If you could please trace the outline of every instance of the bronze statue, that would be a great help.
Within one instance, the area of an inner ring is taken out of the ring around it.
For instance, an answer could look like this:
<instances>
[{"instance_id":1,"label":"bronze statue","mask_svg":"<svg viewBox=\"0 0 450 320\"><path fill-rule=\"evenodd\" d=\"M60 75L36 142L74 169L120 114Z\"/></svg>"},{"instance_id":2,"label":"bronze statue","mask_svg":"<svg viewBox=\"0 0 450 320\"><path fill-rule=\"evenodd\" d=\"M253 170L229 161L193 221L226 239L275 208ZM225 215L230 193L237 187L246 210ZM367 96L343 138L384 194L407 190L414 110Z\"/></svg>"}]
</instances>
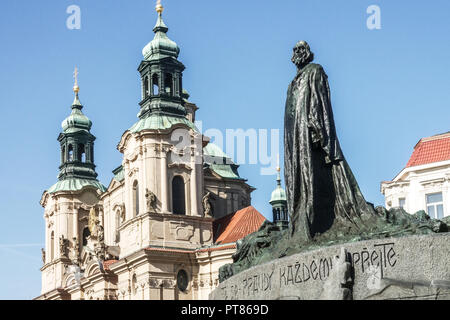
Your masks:
<instances>
[{"instance_id":1,"label":"bronze statue","mask_svg":"<svg viewBox=\"0 0 450 320\"><path fill-rule=\"evenodd\" d=\"M306 240L313 238L316 234L325 232L330 229L336 219L346 219L356 226L360 223L357 217L364 213L374 213L373 209L365 200L351 170L346 161L340 147L336 133L330 96L330 90L326 74L321 65L312 63L314 56L308 44L304 41L299 41L294 48L292 61L298 68L297 74L288 89L285 114L285 177L291 235L298 233Z\"/></svg>"},{"instance_id":2,"label":"bronze statue","mask_svg":"<svg viewBox=\"0 0 450 320\"><path fill-rule=\"evenodd\" d=\"M344 157L337 138L330 98L330 92L327 76L321 66L313 63L313 54L305 41L301 41L295 46L292 61L297 67L298 71L288 90L285 114L285 174L288 208L290 217L289 230L284 230L272 223L266 221L257 232L253 233L238 241L232 264L223 265L219 271L219 277L221 282L227 278L251 267L279 258L321 247L363 240L418 234L450 232L450 217L441 220L431 219L423 210L411 215L400 208L387 209L380 206L375 208L365 201L354 176ZM348 270L346 262L341 261L342 269L335 277L346 276ZM335 294L348 295L348 290L341 290ZM343 277L341 284L345 289L346 281Z\"/></svg>"}]
</instances>

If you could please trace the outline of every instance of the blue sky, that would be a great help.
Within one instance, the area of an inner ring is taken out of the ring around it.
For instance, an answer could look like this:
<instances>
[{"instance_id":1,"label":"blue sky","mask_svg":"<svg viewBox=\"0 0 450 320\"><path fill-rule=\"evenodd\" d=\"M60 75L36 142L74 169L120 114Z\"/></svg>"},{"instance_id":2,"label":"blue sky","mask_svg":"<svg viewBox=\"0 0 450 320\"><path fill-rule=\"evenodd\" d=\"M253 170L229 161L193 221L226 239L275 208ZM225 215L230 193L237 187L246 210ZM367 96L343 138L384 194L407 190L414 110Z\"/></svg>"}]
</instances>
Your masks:
<instances>
[{"instance_id":1,"label":"blue sky","mask_svg":"<svg viewBox=\"0 0 450 320\"><path fill-rule=\"evenodd\" d=\"M345 155L367 200L383 205L379 182L392 179L405 165L419 138L449 131L449 74L450 28L449 20L450 4L447 0L420 1L342 0L225 1L221 0L163 0L165 22L170 29L168 36L181 47L180 59L186 66L183 83L191 95L190 100L200 107L196 117L202 120L204 129L280 129L282 147L283 117L287 86L295 74L295 67L290 61L292 47L299 40L308 40L315 55L315 62L323 65L329 77L337 131ZM77 0L40 1L10 0L1 2L0 16L0 107L2 115L0 129L3 144L0 160L3 182L0 186L2 213L0 229L0 299L30 299L40 294L41 248L44 242L43 209L38 205L42 192L56 182L59 162L58 136L61 122L71 111L74 65L79 67L80 98L85 107L84 112L93 122L92 133L96 135L95 158L100 180L107 186L112 176L111 170L121 164L121 154L115 149L122 133L135 122L140 98L140 82L137 68L142 58L141 50L153 37L152 29L156 20L155 1ZM269 196L275 185L275 176L261 176L259 165L242 165L239 173L258 189L253 193L253 206L270 218ZM81 30L66 29L67 7L73 4L81 7ZM381 8L381 30L368 30L366 9L374 3Z\"/></svg>"}]
</instances>

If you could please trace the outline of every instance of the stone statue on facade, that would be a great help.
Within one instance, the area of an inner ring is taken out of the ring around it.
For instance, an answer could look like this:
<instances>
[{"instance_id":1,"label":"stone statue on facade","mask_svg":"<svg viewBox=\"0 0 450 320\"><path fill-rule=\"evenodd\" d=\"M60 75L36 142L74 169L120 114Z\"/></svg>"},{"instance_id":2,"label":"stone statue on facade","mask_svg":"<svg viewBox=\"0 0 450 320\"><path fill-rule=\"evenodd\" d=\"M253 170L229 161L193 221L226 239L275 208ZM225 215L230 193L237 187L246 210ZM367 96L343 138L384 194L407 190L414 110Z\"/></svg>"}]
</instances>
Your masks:
<instances>
[{"instance_id":1,"label":"stone statue on facade","mask_svg":"<svg viewBox=\"0 0 450 320\"><path fill-rule=\"evenodd\" d=\"M73 237L73 260L75 264L78 264L79 262L80 252L79 241L77 237Z\"/></svg>"},{"instance_id":2,"label":"stone statue on facade","mask_svg":"<svg viewBox=\"0 0 450 320\"><path fill-rule=\"evenodd\" d=\"M145 193L147 207L147 211L150 212L156 212L156 206L157 198L155 194L151 191L148 189L146 189L146 195Z\"/></svg>"},{"instance_id":3,"label":"stone statue on facade","mask_svg":"<svg viewBox=\"0 0 450 320\"><path fill-rule=\"evenodd\" d=\"M204 215L209 217L213 217L213 211L210 199L211 197L211 193L209 192L203 197L202 202L204 211Z\"/></svg>"},{"instance_id":4,"label":"stone statue on facade","mask_svg":"<svg viewBox=\"0 0 450 320\"><path fill-rule=\"evenodd\" d=\"M43 247L42 249L41 247L42 261L44 265L46 261L46 252Z\"/></svg>"},{"instance_id":5,"label":"stone statue on facade","mask_svg":"<svg viewBox=\"0 0 450 320\"><path fill-rule=\"evenodd\" d=\"M95 209L93 206L90 210L89 215L88 226L90 233L91 236L93 237L97 237L99 220Z\"/></svg>"},{"instance_id":6,"label":"stone statue on facade","mask_svg":"<svg viewBox=\"0 0 450 320\"><path fill-rule=\"evenodd\" d=\"M65 236L61 236L59 240L60 255L63 257L67 257L67 254L68 240L63 237Z\"/></svg>"}]
</instances>

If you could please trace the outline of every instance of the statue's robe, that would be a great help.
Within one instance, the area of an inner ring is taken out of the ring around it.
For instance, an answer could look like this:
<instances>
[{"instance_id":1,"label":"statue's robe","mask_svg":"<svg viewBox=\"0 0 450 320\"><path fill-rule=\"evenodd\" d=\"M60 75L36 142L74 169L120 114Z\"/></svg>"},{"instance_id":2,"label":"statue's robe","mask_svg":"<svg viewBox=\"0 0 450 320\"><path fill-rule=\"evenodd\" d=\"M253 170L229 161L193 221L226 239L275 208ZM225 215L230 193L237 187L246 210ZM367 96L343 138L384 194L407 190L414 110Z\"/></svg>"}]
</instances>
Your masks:
<instances>
[{"instance_id":1,"label":"statue's robe","mask_svg":"<svg viewBox=\"0 0 450 320\"><path fill-rule=\"evenodd\" d=\"M302 68L289 86L287 97L285 115L285 177L291 235L298 233L305 239L310 239L319 233L329 230L337 218L342 218L357 226L360 222L359 216L364 213L374 213L373 207L366 203L354 176L343 155L336 133L330 98L330 91L327 76L320 65L311 63Z\"/></svg>"}]
</instances>

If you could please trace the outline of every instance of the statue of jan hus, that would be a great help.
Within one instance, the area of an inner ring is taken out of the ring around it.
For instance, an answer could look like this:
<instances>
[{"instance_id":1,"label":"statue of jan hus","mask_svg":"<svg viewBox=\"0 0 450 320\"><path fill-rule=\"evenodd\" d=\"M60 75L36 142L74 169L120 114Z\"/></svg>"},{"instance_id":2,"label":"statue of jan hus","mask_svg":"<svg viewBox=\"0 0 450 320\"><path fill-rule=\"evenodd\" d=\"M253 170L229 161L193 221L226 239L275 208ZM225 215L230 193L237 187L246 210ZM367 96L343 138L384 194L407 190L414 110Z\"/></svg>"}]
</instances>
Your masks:
<instances>
[{"instance_id":1,"label":"statue of jan hus","mask_svg":"<svg viewBox=\"0 0 450 320\"><path fill-rule=\"evenodd\" d=\"M305 41L299 41L294 48L292 61L297 67L297 74L288 89L285 111L285 134L284 138L285 146L285 174L286 188L290 218L290 236L296 234L305 240L309 240L319 233L323 233L331 228L336 219L345 219L351 224L357 227L361 223L359 218L362 213L374 213L373 207L366 202L350 168L347 163L342 152L336 133L330 97L330 90L327 76L321 65L312 63L314 55Z\"/></svg>"}]
</instances>

